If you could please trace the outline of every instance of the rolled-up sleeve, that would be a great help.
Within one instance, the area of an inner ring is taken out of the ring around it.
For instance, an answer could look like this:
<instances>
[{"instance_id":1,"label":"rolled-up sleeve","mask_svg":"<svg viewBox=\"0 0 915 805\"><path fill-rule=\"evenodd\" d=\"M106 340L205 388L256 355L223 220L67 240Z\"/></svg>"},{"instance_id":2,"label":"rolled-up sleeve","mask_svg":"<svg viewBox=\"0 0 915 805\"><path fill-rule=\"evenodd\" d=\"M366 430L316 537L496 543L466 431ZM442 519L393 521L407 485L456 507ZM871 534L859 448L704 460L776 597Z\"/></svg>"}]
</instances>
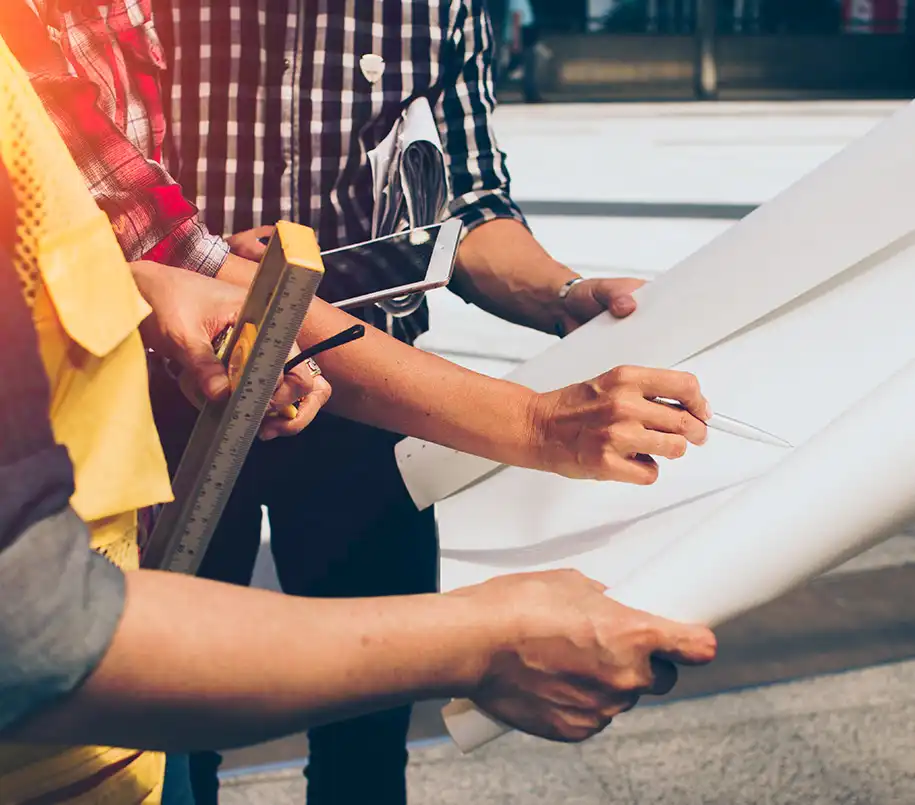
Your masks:
<instances>
[{"instance_id":1,"label":"rolled-up sleeve","mask_svg":"<svg viewBox=\"0 0 915 805\"><path fill-rule=\"evenodd\" d=\"M67 146L97 204L108 216L125 257L130 261L146 259L215 276L227 258L230 249L223 239L209 232L199 218L197 207L184 197L181 188L158 161L148 158L131 141L99 104L99 88L86 77L73 72L60 46L49 38L46 28L26 3L13 3L0 16L0 34L27 73L32 85Z\"/></svg>"},{"instance_id":2,"label":"rolled-up sleeve","mask_svg":"<svg viewBox=\"0 0 915 805\"><path fill-rule=\"evenodd\" d=\"M513 219L527 225L523 214L510 196L510 179L505 155L499 148L493 126L493 114L496 106L493 75L494 50L492 28L483 0L465 0L459 12L455 28L446 47L449 51L446 63L443 90L436 106L436 118L441 133L452 187L453 200L449 208L449 215L461 218L467 231L494 219Z\"/></svg>"}]
</instances>

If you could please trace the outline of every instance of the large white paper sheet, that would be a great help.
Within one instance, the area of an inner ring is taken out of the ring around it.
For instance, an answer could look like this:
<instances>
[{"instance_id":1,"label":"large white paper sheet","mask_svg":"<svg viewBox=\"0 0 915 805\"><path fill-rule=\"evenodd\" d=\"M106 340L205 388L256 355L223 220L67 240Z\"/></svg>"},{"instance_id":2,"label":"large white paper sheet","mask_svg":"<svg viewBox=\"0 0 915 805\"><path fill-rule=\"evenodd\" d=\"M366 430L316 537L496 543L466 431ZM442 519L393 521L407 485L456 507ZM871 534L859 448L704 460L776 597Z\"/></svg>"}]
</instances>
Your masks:
<instances>
[{"instance_id":1,"label":"large white paper sheet","mask_svg":"<svg viewBox=\"0 0 915 805\"><path fill-rule=\"evenodd\" d=\"M648 286L639 291L639 313L621 322L602 316L510 374L509 378L538 390L549 390L592 377L618 364L676 366L855 267L886 249L902 249L901 241L915 229L915 148L915 105L910 105ZM396 454L404 479L417 505L425 508L500 468L498 464L410 438L399 445ZM712 403L732 417L740 413L728 410L712 396Z\"/></svg>"},{"instance_id":2,"label":"large white paper sheet","mask_svg":"<svg viewBox=\"0 0 915 805\"><path fill-rule=\"evenodd\" d=\"M750 483L728 503L611 585L608 594L626 605L677 620L715 626L767 602L873 546L915 516L915 420L911 415L915 386L914 360L760 479ZM504 733L507 728L464 702L455 702L446 709L446 723L457 744L466 752Z\"/></svg>"},{"instance_id":3,"label":"large white paper sheet","mask_svg":"<svg viewBox=\"0 0 915 805\"><path fill-rule=\"evenodd\" d=\"M663 464L659 481L651 487L576 481L512 467L438 504L439 535L442 548L442 582L445 590L487 578L495 572L565 566L573 559L584 562L604 582L612 580L636 553L655 550L657 544L689 526L748 480L768 471L790 451L711 430L707 445L689 450L685 458ZM912 235L884 252L719 344L678 365L697 374L714 409L774 433L797 447L862 398L915 356L915 328L912 324L912 302L915 298L915 247Z\"/></svg>"},{"instance_id":4,"label":"large white paper sheet","mask_svg":"<svg viewBox=\"0 0 915 805\"><path fill-rule=\"evenodd\" d=\"M909 424L914 369L903 370L915 357L915 331L911 314L915 285L915 105L911 105L640 292L640 311L621 323L605 317L585 327L515 372L514 379L541 391L562 386L624 363L673 367L696 372L714 410L769 431L796 445L794 449L771 447L713 431L708 443L677 462L664 463L659 481L650 488L576 481L498 465L411 440L402 444L397 455L407 484L419 506L437 501L444 590L523 570L576 567L609 585L624 600L658 612L715 623L768 599L873 543L914 511L915 483L909 454L915 446L915 424ZM470 709L458 705L459 715L448 726L462 740L486 735L485 721ZM778 545L778 563L761 561Z\"/></svg>"}]
</instances>

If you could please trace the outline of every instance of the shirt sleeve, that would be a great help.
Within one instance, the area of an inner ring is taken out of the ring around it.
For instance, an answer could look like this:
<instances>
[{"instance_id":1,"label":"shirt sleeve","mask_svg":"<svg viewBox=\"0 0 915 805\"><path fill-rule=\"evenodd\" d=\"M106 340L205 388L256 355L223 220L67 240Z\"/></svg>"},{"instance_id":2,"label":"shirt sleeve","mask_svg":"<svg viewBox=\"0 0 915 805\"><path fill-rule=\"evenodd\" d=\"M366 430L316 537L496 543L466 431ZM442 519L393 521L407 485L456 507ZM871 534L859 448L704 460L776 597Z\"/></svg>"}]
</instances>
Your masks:
<instances>
[{"instance_id":1,"label":"shirt sleeve","mask_svg":"<svg viewBox=\"0 0 915 805\"><path fill-rule=\"evenodd\" d=\"M493 71L494 55L493 32L484 0L465 0L459 12L456 26L445 46L449 51L443 78L443 90L436 106L436 117L443 140L443 145L452 186L453 199L448 214L462 219L468 232L482 223L501 218L513 219L527 225L523 213L510 197L510 178L504 153L499 149L493 126L495 103Z\"/></svg>"},{"instance_id":2,"label":"shirt sleeve","mask_svg":"<svg viewBox=\"0 0 915 805\"><path fill-rule=\"evenodd\" d=\"M29 308L25 302L19 277L7 254L12 232L0 227L0 371L0 599L0 729L75 688L94 669L107 650L122 615L125 601L124 577L116 567L89 549L88 529L67 504L74 489L73 469L66 449L55 443L49 417L50 392ZM13 202L7 177L0 165L0 217L13 210Z\"/></svg>"},{"instance_id":3,"label":"shirt sleeve","mask_svg":"<svg viewBox=\"0 0 915 805\"><path fill-rule=\"evenodd\" d=\"M59 45L51 39L43 23L25 3L12 3L8 13L0 14L0 33L28 75L32 85L68 147L96 202L109 218L127 260L149 259L213 276L220 270L229 252L228 245L220 237L211 235L199 219L197 208L183 196L181 189L161 164L144 156L104 112L98 102L98 89L87 79L73 73Z\"/></svg>"}]
</instances>

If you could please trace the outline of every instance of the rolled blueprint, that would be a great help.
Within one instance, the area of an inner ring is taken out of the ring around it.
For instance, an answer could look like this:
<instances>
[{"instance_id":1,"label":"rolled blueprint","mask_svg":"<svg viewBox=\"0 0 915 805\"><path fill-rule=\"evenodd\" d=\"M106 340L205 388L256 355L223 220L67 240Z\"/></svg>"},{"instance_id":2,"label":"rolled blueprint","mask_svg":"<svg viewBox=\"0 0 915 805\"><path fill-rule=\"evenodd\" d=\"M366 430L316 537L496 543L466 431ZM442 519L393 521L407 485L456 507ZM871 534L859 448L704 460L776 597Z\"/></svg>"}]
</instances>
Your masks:
<instances>
[{"instance_id":1,"label":"rolled blueprint","mask_svg":"<svg viewBox=\"0 0 915 805\"><path fill-rule=\"evenodd\" d=\"M915 516L915 419L912 414L915 397L915 359L761 477L751 483L689 533L648 560L608 591L610 596L628 606L679 621L717 626L769 601L861 553L892 534ZM454 741L466 753L510 730L464 701L454 701L444 710L445 722ZM854 383L854 366L849 367L848 383Z\"/></svg>"}]
</instances>

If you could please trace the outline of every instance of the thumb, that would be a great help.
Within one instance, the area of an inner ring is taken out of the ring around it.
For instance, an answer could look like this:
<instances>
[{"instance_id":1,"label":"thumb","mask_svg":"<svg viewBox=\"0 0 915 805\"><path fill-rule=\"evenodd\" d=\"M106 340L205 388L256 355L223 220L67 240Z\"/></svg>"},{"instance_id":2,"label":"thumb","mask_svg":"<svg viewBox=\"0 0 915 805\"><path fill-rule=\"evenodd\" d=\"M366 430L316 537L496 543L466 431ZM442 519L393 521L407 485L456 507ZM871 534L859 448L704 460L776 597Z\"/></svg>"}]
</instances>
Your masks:
<instances>
[{"instance_id":1,"label":"thumb","mask_svg":"<svg viewBox=\"0 0 915 805\"><path fill-rule=\"evenodd\" d=\"M717 641L712 631L705 626L682 623L652 616L653 626L655 630L655 639L651 655L681 664L698 665L709 663L714 659L717 652Z\"/></svg>"},{"instance_id":2,"label":"thumb","mask_svg":"<svg viewBox=\"0 0 915 805\"><path fill-rule=\"evenodd\" d=\"M209 401L218 401L228 396L230 389L229 377L223 364L218 358L205 334L201 333L200 338L185 344L180 361L191 377L195 385Z\"/></svg>"},{"instance_id":3,"label":"thumb","mask_svg":"<svg viewBox=\"0 0 915 805\"><path fill-rule=\"evenodd\" d=\"M615 317L626 317L636 309L636 302L631 294L640 286L641 282L624 280L616 281L604 280L594 285L590 290L595 301L599 303L602 309L609 310Z\"/></svg>"}]
</instances>

